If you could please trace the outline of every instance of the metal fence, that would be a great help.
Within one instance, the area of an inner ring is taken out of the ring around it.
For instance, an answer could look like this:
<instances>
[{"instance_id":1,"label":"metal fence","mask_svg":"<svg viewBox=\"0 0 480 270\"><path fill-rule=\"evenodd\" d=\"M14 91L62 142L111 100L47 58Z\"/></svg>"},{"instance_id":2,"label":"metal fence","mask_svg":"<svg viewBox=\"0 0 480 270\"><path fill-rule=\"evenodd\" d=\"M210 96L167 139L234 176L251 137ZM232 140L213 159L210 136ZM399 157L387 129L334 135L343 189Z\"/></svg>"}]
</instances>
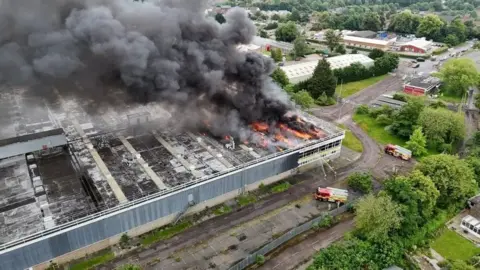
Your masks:
<instances>
[{"instance_id":1,"label":"metal fence","mask_svg":"<svg viewBox=\"0 0 480 270\"><path fill-rule=\"evenodd\" d=\"M263 256L289 241L295 237L311 229L314 225L319 223L326 215L321 215L323 216L318 217L299 226L292 229L286 233L272 241L268 243L258 250L250 254L245 258L228 269L231 270L242 270L255 263L258 255L262 255ZM348 207L349 206L345 205L344 206L337 208L327 213L331 216L336 216L343 213L347 211Z\"/></svg>"}]
</instances>

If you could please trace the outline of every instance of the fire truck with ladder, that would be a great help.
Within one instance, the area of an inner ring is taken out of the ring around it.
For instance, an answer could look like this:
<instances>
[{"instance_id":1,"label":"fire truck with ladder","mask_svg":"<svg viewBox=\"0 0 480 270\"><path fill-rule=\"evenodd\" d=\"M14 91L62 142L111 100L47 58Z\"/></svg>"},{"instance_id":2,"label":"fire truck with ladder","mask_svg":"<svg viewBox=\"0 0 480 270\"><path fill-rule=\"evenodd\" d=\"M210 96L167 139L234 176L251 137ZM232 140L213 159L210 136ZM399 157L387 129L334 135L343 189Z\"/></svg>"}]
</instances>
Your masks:
<instances>
[{"instance_id":1,"label":"fire truck with ladder","mask_svg":"<svg viewBox=\"0 0 480 270\"><path fill-rule=\"evenodd\" d=\"M343 204L347 201L348 197L348 190L326 187L327 188L318 187L316 192L314 194L314 199L322 201L334 202L336 203Z\"/></svg>"},{"instance_id":2,"label":"fire truck with ladder","mask_svg":"<svg viewBox=\"0 0 480 270\"><path fill-rule=\"evenodd\" d=\"M384 149L385 153L401 159L407 161L409 161L410 160L412 156L412 152L409 150L400 146L391 144L387 144Z\"/></svg>"}]
</instances>

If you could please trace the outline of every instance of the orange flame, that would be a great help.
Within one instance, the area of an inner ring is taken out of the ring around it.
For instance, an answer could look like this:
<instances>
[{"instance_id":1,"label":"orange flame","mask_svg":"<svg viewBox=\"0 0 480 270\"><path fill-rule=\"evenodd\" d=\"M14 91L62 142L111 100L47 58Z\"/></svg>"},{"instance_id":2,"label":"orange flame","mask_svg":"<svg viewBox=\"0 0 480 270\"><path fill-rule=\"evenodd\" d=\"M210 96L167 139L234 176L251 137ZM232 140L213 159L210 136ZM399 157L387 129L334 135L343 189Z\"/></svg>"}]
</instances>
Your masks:
<instances>
[{"instance_id":1,"label":"orange flame","mask_svg":"<svg viewBox=\"0 0 480 270\"><path fill-rule=\"evenodd\" d=\"M289 132L295 136L302 139L311 139L312 137L312 135L302 132L292 129L288 127L284 124L279 124L279 126L280 128Z\"/></svg>"},{"instance_id":2,"label":"orange flame","mask_svg":"<svg viewBox=\"0 0 480 270\"><path fill-rule=\"evenodd\" d=\"M269 125L267 123L261 122L254 122L253 124L252 122L252 127L255 131L264 132L268 131Z\"/></svg>"}]
</instances>

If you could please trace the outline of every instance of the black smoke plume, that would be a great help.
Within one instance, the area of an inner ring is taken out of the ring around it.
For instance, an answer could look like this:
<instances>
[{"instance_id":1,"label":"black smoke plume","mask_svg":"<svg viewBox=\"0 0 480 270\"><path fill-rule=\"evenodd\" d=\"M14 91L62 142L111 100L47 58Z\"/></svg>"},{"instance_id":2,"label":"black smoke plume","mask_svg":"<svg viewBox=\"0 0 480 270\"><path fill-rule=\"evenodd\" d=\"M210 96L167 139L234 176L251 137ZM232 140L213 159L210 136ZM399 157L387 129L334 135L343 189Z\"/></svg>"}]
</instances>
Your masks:
<instances>
[{"instance_id":1,"label":"black smoke plume","mask_svg":"<svg viewBox=\"0 0 480 270\"><path fill-rule=\"evenodd\" d=\"M244 10L235 7L226 14L226 24L219 25L214 19L205 17L206 0L162 0L141 3L130 0L0 0L0 81L7 84L30 85L31 93L46 97L54 86L62 95L70 95L77 99L94 99L100 103L114 106L115 102L107 91L119 80L128 94L125 102L153 102L164 103L183 116L183 123L200 122L203 117L208 116L217 132L233 131L241 134L241 128L254 121L274 121L280 119L291 107L288 97L269 77L275 67L272 61L257 53L241 53L236 48L237 44L250 44L256 30ZM83 87L74 87L74 82L79 82Z\"/></svg>"}]
</instances>

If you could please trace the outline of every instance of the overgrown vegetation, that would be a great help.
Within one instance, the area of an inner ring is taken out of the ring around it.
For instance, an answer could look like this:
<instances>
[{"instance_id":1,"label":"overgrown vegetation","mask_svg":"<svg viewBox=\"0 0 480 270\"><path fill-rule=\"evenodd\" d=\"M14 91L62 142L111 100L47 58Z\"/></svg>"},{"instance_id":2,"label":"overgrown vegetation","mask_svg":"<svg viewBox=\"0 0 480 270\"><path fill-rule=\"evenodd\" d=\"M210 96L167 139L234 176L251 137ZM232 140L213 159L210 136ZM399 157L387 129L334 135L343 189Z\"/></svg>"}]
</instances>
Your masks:
<instances>
[{"instance_id":1,"label":"overgrown vegetation","mask_svg":"<svg viewBox=\"0 0 480 270\"><path fill-rule=\"evenodd\" d=\"M387 106L371 109L366 106L359 106L353 118L370 136L382 144L392 143L412 148L413 154L418 157L430 154L434 154L440 152L452 153L465 136L465 126L462 114L445 109L441 106L433 107L425 107L423 99L410 97L402 108L398 110L394 110Z\"/></svg>"},{"instance_id":2,"label":"overgrown vegetation","mask_svg":"<svg viewBox=\"0 0 480 270\"><path fill-rule=\"evenodd\" d=\"M118 268L116 269L118 270L141 270L143 269L139 266L134 264L127 264L122 266Z\"/></svg>"},{"instance_id":3,"label":"overgrown vegetation","mask_svg":"<svg viewBox=\"0 0 480 270\"><path fill-rule=\"evenodd\" d=\"M291 184L287 182L284 182L277 184L273 186L270 190L273 193L279 193L288 190L291 186Z\"/></svg>"},{"instance_id":4,"label":"overgrown vegetation","mask_svg":"<svg viewBox=\"0 0 480 270\"><path fill-rule=\"evenodd\" d=\"M223 204L217 208L213 211L215 215L219 216L222 215L226 214L232 211L232 208L230 206Z\"/></svg>"},{"instance_id":5,"label":"overgrown vegetation","mask_svg":"<svg viewBox=\"0 0 480 270\"><path fill-rule=\"evenodd\" d=\"M250 193L246 193L237 197L236 200L239 206L243 207L244 206L248 205L257 201L257 197L254 195Z\"/></svg>"},{"instance_id":6,"label":"overgrown vegetation","mask_svg":"<svg viewBox=\"0 0 480 270\"><path fill-rule=\"evenodd\" d=\"M373 188L372 180L372 174L368 173L355 172L347 177L347 179L349 187L357 191L359 191L365 194L369 193L371 192Z\"/></svg>"},{"instance_id":7,"label":"overgrown vegetation","mask_svg":"<svg viewBox=\"0 0 480 270\"><path fill-rule=\"evenodd\" d=\"M142 239L141 240L141 244L145 246L155 243L162 240L168 239L182 232L193 225L192 221L188 221L183 221L175 225L169 225L163 228L158 229L153 231L148 234Z\"/></svg>"},{"instance_id":8,"label":"overgrown vegetation","mask_svg":"<svg viewBox=\"0 0 480 270\"><path fill-rule=\"evenodd\" d=\"M95 255L73 265L69 266L69 270L82 270L91 269L98 265L106 263L114 259L114 254L110 249L102 251L102 252Z\"/></svg>"}]
</instances>

